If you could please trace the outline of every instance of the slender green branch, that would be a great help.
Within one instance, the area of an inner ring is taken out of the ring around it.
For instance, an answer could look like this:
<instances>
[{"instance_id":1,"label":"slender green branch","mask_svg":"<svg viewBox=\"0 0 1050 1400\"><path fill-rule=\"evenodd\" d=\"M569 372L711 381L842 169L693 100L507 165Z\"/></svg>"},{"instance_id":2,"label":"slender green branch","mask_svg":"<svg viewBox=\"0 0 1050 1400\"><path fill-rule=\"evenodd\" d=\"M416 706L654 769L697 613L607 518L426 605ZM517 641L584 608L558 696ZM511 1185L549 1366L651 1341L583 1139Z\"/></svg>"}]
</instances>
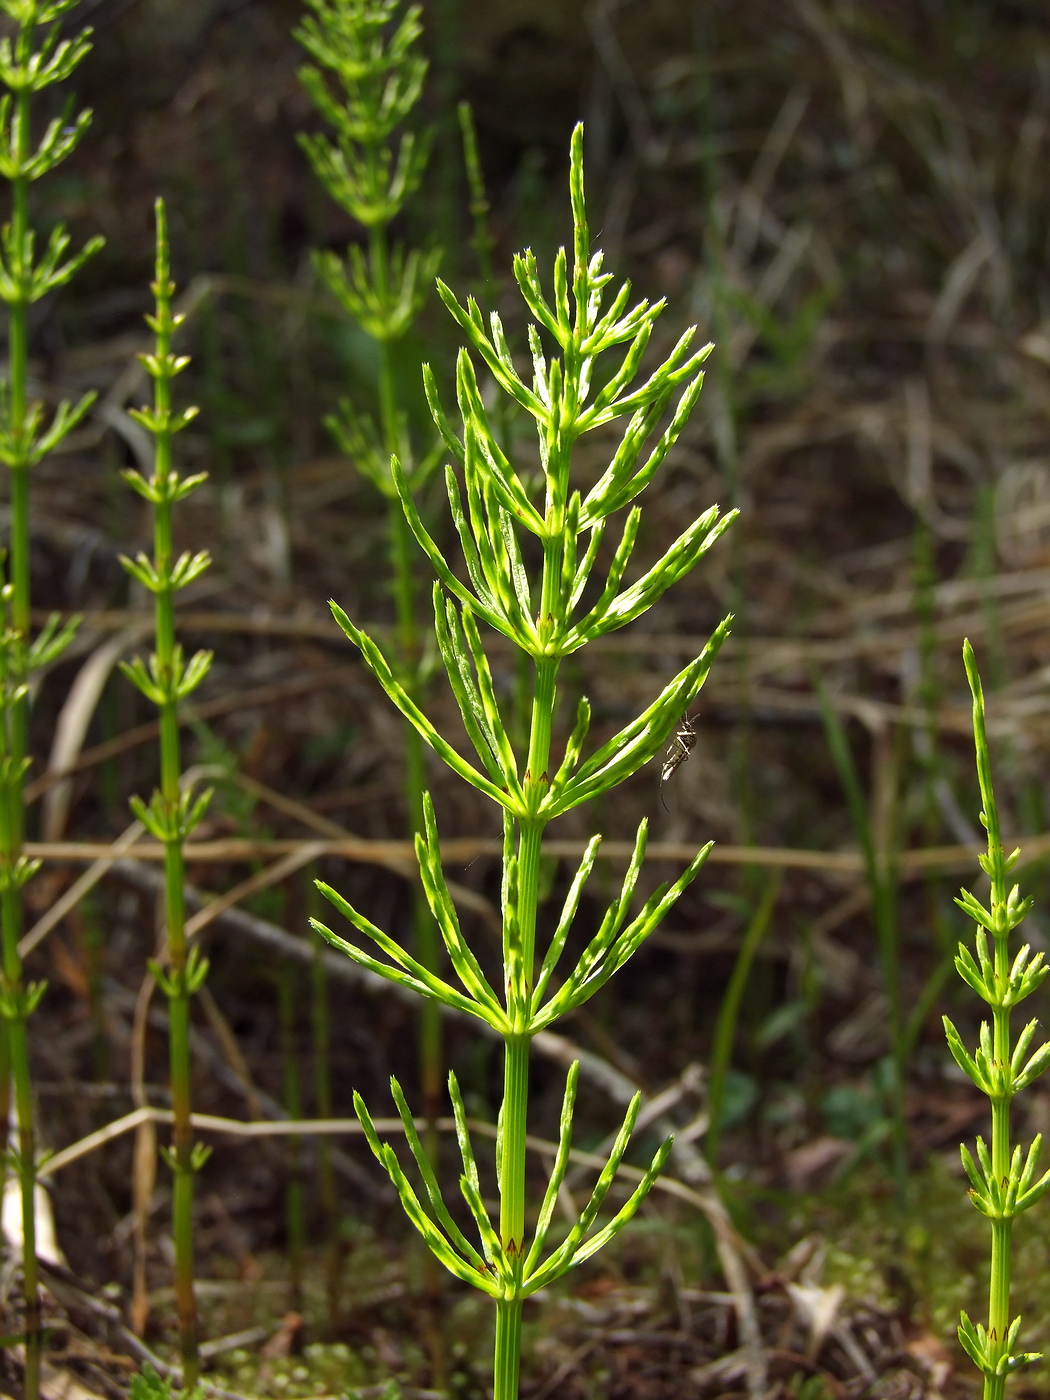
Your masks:
<instances>
[{"instance_id":1,"label":"slender green branch","mask_svg":"<svg viewBox=\"0 0 1050 1400\"><path fill-rule=\"evenodd\" d=\"M160 725L160 784L148 804L133 798L132 808L151 834L164 845L166 951L163 963L151 964L154 977L169 1001L169 1065L173 1119L171 1146L164 1154L173 1174L173 1234L175 1249L175 1287L185 1389L195 1386L199 1373L199 1334L194 1284L193 1204L195 1176L209 1153L193 1141L190 1036L190 1001L207 976L207 963L187 942L185 926L183 845L202 817L210 799L210 791L195 797L183 788L178 706L207 676L212 654L200 651L186 661L176 637L174 595L200 575L210 562L206 553L175 555L172 508L204 480L203 474L182 479L173 464L172 439L196 414L196 409L175 410L172 405L172 381L190 362L173 351L174 336L184 317L173 313L166 212L162 200L156 203L155 313L145 319L155 334L154 352L139 357L154 383L153 406L132 413L154 438L154 470L148 480L135 471L124 472L125 480L153 507L154 539L153 558L121 559L126 571L154 596L154 650L147 665L140 657L121 667L127 677L158 708Z\"/></svg>"}]
</instances>

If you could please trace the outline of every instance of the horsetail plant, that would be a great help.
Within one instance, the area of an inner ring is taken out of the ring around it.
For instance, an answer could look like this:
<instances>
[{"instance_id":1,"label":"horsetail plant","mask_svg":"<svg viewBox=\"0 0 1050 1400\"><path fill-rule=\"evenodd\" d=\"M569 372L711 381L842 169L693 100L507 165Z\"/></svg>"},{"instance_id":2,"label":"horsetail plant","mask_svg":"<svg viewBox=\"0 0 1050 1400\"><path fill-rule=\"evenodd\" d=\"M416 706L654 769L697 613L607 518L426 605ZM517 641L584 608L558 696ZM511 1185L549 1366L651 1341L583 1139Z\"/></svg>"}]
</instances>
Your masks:
<instances>
[{"instance_id":1,"label":"horsetail plant","mask_svg":"<svg viewBox=\"0 0 1050 1400\"><path fill-rule=\"evenodd\" d=\"M4 1164L19 1177L21 1204L22 1262L25 1338L24 1392L27 1397L39 1395L41 1351L39 1284L36 1250L36 1181L38 1164L28 1046L28 1022L47 988L44 982L25 984L19 942L22 924L22 889L38 870L41 862L27 859L23 851L23 782L30 761L26 751L26 705L33 676L60 656L74 635L76 621L59 628L56 617L27 645L27 632L17 623L15 582L4 582L0 595L0 849L0 915L3 937L2 978L0 982L0 1012L4 1027L4 1076L5 1098L13 1085L18 1136L17 1145L7 1147ZM5 1103L5 1127L9 1105Z\"/></svg>"},{"instance_id":2,"label":"horsetail plant","mask_svg":"<svg viewBox=\"0 0 1050 1400\"><path fill-rule=\"evenodd\" d=\"M1010 959L1009 937L1031 911L1033 898L1021 899L1017 885L1008 888L1008 877L1020 857L1018 850L1007 856L1003 847L991 773L982 686L971 645L967 640L962 651L973 700L973 729L982 806L981 821L988 834L988 851L978 859L991 884L988 907L965 889L956 902L975 923L976 955L961 943L954 963L961 977L992 1009L992 1024L981 1024L978 1049L971 1056L953 1022L943 1017L949 1047L957 1064L992 1103L991 1149L978 1137L976 1164L968 1148L961 1146L962 1163L971 1184L970 1197L975 1207L990 1221L992 1233L988 1325L974 1324L964 1311L958 1331L960 1343L984 1376L983 1400L1002 1400L1008 1373L1038 1358L1040 1353L1014 1353L1022 1319L1010 1317L1011 1237L1014 1219L1035 1204L1050 1187L1050 1171L1036 1179L1042 1136L1037 1134L1025 1155L1019 1144L1011 1148L1010 1115L1012 1099L1050 1066L1050 1042L1029 1054L1039 1022L1031 1020L1013 1043L1010 1023L1012 1007L1033 993L1049 972L1041 952L1032 957L1027 943Z\"/></svg>"},{"instance_id":3,"label":"horsetail plant","mask_svg":"<svg viewBox=\"0 0 1050 1400\"><path fill-rule=\"evenodd\" d=\"M437 463L435 452L417 461L412 454L406 417L398 401L393 346L408 334L424 303L440 259L440 250L409 249L391 241L390 227L418 187L426 165L432 133L405 129L395 143L395 131L408 119L420 97L429 64L415 49L422 32L418 4L402 10L400 0L305 0L311 11L294 36L337 84L337 94L321 68L305 65L298 76L316 108L335 130L335 140L320 133L302 134L299 140L317 176L335 202L368 231L368 252L352 243L345 258L330 250L315 254L316 271L338 303L374 343L378 361L378 423L345 399L325 421L337 442L385 499L398 641L397 667L401 684L412 697L419 699L421 650L412 541L388 462L396 454L413 491L419 491ZM436 1118L441 1094L441 1028L437 1010L425 1005L420 1014L419 1053L425 1110L430 1119ZM425 784L423 746L417 732L410 728L405 735L405 804L414 830L422 825L421 797ZM413 921L417 954L432 971L437 966L439 939L419 884L413 893Z\"/></svg>"},{"instance_id":4,"label":"horsetail plant","mask_svg":"<svg viewBox=\"0 0 1050 1400\"><path fill-rule=\"evenodd\" d=\"M8 308L8 361L6 379L0 386L0 459L10 472L10 543L3 603L2 753L0 757L0 920L2 924L3 972L0 988L0 1117L6 1142L10 1087L14 1086L19 1145L6 1153L6 1163L20 1178L26 1342L24 1388L26 1400L37 1400L40 1382L40 1319L35 1242L36 1149L27 1041L27 1021L43 993L43 986L25 987L18 945L22 926L21 890L37 867L23 857L23 784L28 765L29 684L34 671L56 659L72 638L76 624L60 629L55 619L31 642L29 471L68 436L87 412L96 395L86 394L75 406L63 401L46 425L43 404L29 398L28 308L67 282L104 241L96 237L68 258L70 238L63 225L56 225L40 251L29 218L29 186L58 166L76 147L91 121L90 111L51 120L33 145L33 96L70 76L90 50L89 28L73 38L60 38L59 22L77 0L0 0L0 9L15 27L0 43L0 82L8 91L0 100L0 174L11 186L11 216L0 232L0 298Z\"/></svg>"},{"instance_id":5,"label":"horsetail plant","mask_svg":"<svg viewBox=\"0 0 1050 1400\"><path fill-rule=\"evenodd\" d=\"M389 697L424 741L457 775L493 801L502 812L502 990L498 992L464 937L443 873L434 807L427 793L416 848L422 884L460 987L438 975L324 883L318 886L327 899L390 960L384 961L317 923L317 931L356 962L434 1002L476 1017L504 1039L504 1090L496 1149L499 1219L488 1215L456 1076L448 1078L463 1166L460 1187L481 1239L477 1245L463 1233L444 1201L399 1083L391 1087L424 1188L422 1199L409 1182L392 1147L380 1141L361 1097L354 1102L371 1148L391 1177L411 1221L444 1267L496 1301L495 1400L514 1400L518 1393L521 1312L524 1299L595 1252L631 1219L662 1167L671 1144L661 1144L636 1190L610 1222L599 1228L596 1219L629 1143L640 1100L635 1097L590 1200L560 1244L547 1248L556 1204L568 1165L578 1066L567 1075L557 1156L531 1237L526 1230L525 1167L530 1042L536 1033L590 998L635 952L702 868L711 846L703 848L670 887L660 886L632 916L632 903L646 849L647 823L642 821L623 885L573 969L558 971L602 838L591 839L545 949L537 946L542 841L547 822L622 783L661 750L697 695L730 626L726 618L703 650L638 717L584 758L591 708L581 699L572 731L560 753L555 752L556 692L563 659L641 615L702 558L732 520L714 506L689 525L656 564L625 584L642 512L634 502L666 457L698 398L710 345L694 352L695 327L685 332L664 362L640 383L635 382L662 303L628 306L629 283L607 301L602 253L590 254L584 195L582 126L571 143L572 267L563 248L554 260L553 299L544 293L535 256L527 251L514 260L517 283L531 315L532 385L514 367L498 313L485 322L473 299L464 306L439 282L442 299L499 387L535 420L542 469L542 502L529 467L518 472L495 441L470 352L462 350L456 367L460 429L445 414L429 367L423 372L433 415L454 464L446 468L447 495L465 560L467 582L458 577L419 516L409 479L395 457L391 467L406 519L435 572L434 617L440 653L477 761L472 762L425 717L384 652L333 603L333 613ZM479 623L484 623L528 657L532 677L527 753L516 752L503 718ZM628 420L609 466L588 489L572 484L573 447L580 436L624 418ZM595 577L601 544L614 513L627 510L602 581ZM541 574L530 578L524 560L530 535L542 550ZM557 347L549 360L541 342L544 331ZM620 349L623 358L609 366L607 353Z\"/></svg>"},{"instance_id":6,"label":"horsetail plant","mask_svg":"<svg viewBox=\"0 0 1050 1400\"><path fill-rule=\"evenodd\" d=\"M184 844L203 816L212 792L196 795L183 788L178 713L180 703L199 686L209 671L212 653L199 651L186 662L175 633L174 596L204 572L210 562L207 552L174 554L172 508L205 480L205 473L181 478L172 461L172 438L197 415L195 407L177 411L172 407L171 382L190 362L172 351L173 337L184 316L173 313L165 203L156 201L155 315L145 317L156 338L154 352L139 356L154 385L154 404L132 414L154 438L154 471L148 480L134 469L122 473L133 489L153 506L154 550L152 561L142 552L135 559L121 558L126 571L154 596L155 648L147 665L140 657L121 666L126 676L160 711L160 784L148 804L136 797L130 802L136 816L164 849L166 956L149 964L155 981L168 998L170 1022L169 1060L173 1117L172 1143L163 1153L173 1175L173 1235L175 1250L175 1285L184 1389L189 1393L199 1376L198 1329L194 1284L193 1213L194 1179L209 1151L192 1140L189 1002L207 976L207 963L185 937Z\"/></svg>"}]
</instances>

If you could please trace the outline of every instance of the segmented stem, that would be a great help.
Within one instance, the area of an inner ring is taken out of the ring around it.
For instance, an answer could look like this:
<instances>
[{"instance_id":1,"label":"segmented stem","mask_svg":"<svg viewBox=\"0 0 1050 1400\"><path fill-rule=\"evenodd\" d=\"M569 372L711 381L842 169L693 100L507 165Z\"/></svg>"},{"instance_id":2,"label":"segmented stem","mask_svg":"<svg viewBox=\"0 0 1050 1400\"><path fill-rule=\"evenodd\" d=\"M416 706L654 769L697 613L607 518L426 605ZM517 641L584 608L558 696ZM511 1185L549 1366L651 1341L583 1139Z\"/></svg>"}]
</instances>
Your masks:
<instances>
[{"instance_id":1,"label":"segmented stem","mask_svg":"<svg viewBox=\"0 0 1050 1400\"><path fill-rule=\"evenodd\" d=\"M155 508L154 561L159 585L155 593L155 641L161 694L160 713L161 798L168 821L164 865L167 950L169 965L169 1060L172 1100L173 1232L175 1247L176 1296L185 1388L195 1386L199 1373L199 1330L194 1284L193 1208L195 1167L191 1118L190 997L187 981L187 943L185 929L183 833L180 820L182 763L178 713L178 655L175 629L171 489L172 475L171 382L175 372L171 366L173 323L170 300L174 290L168 273L166 230L158 223L158 260L156 284L156 361L159 371L154 378L154 408L156 416L154 480L158 490Z\"/></svg>"},{"instance_id":2,"label":"segmented stem","mask_svg":"<svg viewBox=\"0 0 1050 1400\"><path fill-rule=\"evenodd\" d=\"M991 1221L992 1236L990 1265L988 1331L995 1357L1006 1354L1010 1319L1011 1247L1013 1216ZM1005 865L997 805L992 787L982 695L978 720L978 764L982 790L984 820L988 834L991 892L990 908L993 914L1006 907L1008 896ZM992 1175L997 1182L1004 1183L1009 1179L1011 1155L1010 1111L1012 1094L1008 1091L991 1100L991 1149ZM1011 1007L1000 1002L992 1006L993 1058L998 1065L1009 1065L1011 1060ZM993 933L993 959L996 987L1006 991L1010 975L1009 930L1004 928ZM985 1375L985 1400L1001 1400L1005 1386L1005 1376Z\"/></svg>"},{"instance_id":3,"label":"segmented stem","mask_svg":"<svg viewBox=\"0 0 1050 1400\"><path fill-rule=\"evenodd\" d=\"M966 1148L962 1158L971 1182L970 1198L991 1224L988 1327L975 1326L964 1312L959 1329L960 1342L984 1375L984 1400L1002 1400L1007 1373L1038 1356L1012 1350L1020 1322L1010 1316L1011 1248L1014 1219L1037 1202L1050 1186L1050 1172L1035 1178L1040 1142L1033 1143L1023 1165L1011 1142L1010 1113L1012 1098L1050 1065L1050 1042L1025 1058L1036 1022L1026 1028L1017 1047L1021 1052L1015 1065L1010 1020L1012 1007L1036 989L1048 974L1042 952L1032 958L1027 946L1012 961L1008 939L1030 911L1032 899L1022 900L1017 887L1009 888L1009 875L1019 855L1005 855L991 773L982 687L971 645L964 643L963 654L973 699L973 729L982 806L981 819L988 833L988 850L980 862L992 885L987 906L965 889L956 901L977 924L976 957L962 944L955 965L961 976L992 1010L991 1035L985 1021L977 1054L970 1056L952 1023L945 1017L945 1027L954 1058L991 1102L991 1151L978 1141L979 1172ZM988 954L989 935L992 941L991 958Z\"/></svg>"},{"instance_id":4,"label":"segmented stem","mask_svg":"<svg viewBox=\"0 0 1050 1400\"><path fill-rule=\"evenodd\" d=\"M525 1226L527 1129L531 1035L520 1032L504 1036L504 1093L501 1107L499 1152L500 1240L513 1264L522 1260L525 1252ZM519 821L516 852L517 877L512 886L516 907L505 912L504 962L509 974L520 967L521 986L508 974L506 991L508 1016L512 1026L526 1027L530 1018L531 995L535 980L535 954L542 840L546 820ZM536 658L525 788L526 794L538 803L546 793L560 658L553 656ZM494 1365L494 1400L517 1400L523 1295L516 1294L497 1302ZM546 543L540 597L540 619L554 615L561 564L561 541L556 539ZM510 937L517 938L518 947L509 946Z\"/></svg>"},{"instance_id":5,"label":"segmented stem","mask_svg":"<svg viewBox=\"0 0 1050 1400\"><path fill-rule=\"evenodd\" d=\"M173 353L174 333L183 318L172 313L173 284L170 277L166 212L158 199L156 273L154 282L155 314L147 319L155 334L154 352L142 360L154 383L152 408L134 412L154 438L153 475L147 483L137 473L125 473L129 481L153 506L153 559L123 560L128 569L154 596L154 652L148 669L140 662L122 669L158 709L160 733L160 784L149 805L137 804L138 815L164 847L166 966L155 968L155 975L169 1002L169 1066L173 1120L171 1146L166 1156L173 1173L172 1227L175 1250L175 1287L184 1387L191 1388L199 1377L199 1328L194 1285L193 1207L196 1175L206 1155L193 1141L190 1039L190 1003L207 970L190 949L186 938L184 843L202 812L206 797L191 807L182 789L182 761L178 711L180 702L205 676L211 657L200 653L186 665L176 637L175 594L207 566L207 556L176 558L173 536L173 506L196 482L183 483L173 464L173 438L195 412L175 413L172 404L172 381L188 362Z\"/></svg>"},{"instance_id":6,"label":"segmented stem","mask_svg":"<svg viewBox=\"0 0 1050 1400\"><path fill-rule=\"evenodd\" d=\"M989 1284L988 1330L996 1353L1005 1355L1010 1322L1011 1253L1013 1217L991 1220L992 1233ZM1010 1113L1011 1095L992 1101L991 1152L993 1176L999 1182L1008 1181L1012 1148L1010 1137ZM993 1012L993 1045L996 1062L1009 1065L1011 1052L1010 1008L996 1007ZM997 977L1005 987L1009 971L1009 957L1005 938L996 938L994 959ZM984 1400L1001 1400L1005 1386L1005 1376L985 1375Z\"/></svg>"},{"instance_id":7,"label":"segmented stem","mask_svg":"<svg viewBox=\"0 0 1050 1400\"><path fill-rule=\"evenodd\" d=\"M493 1400L517 1400L519 1392L522 1304L521 1299L512 1301L499 1301L496 1305L496 1322Z\"/></svg>"}]
</instances>

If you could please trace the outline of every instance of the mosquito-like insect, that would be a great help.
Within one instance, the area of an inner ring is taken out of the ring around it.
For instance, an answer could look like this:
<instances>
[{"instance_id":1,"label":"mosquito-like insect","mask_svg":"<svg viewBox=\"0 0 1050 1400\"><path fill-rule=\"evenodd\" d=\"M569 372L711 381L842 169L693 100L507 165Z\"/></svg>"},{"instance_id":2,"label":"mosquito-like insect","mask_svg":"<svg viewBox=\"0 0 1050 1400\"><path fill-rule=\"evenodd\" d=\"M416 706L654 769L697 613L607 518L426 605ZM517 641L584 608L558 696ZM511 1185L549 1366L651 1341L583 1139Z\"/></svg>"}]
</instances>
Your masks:
<instances>
[{"instance_id":1,"label":"mosquito-like insect","mask_svg":"<svg viewBox=\"0 0 1050 1400\"><path fill-rule=\"evenodd\" d=\"M699 731L699 716L686 716L681 723L666 751L661 771L661 800L666 809L666 803L663 796L663 787L679 768L690 756L697 742Z\"/></svg>"}]
</instances>

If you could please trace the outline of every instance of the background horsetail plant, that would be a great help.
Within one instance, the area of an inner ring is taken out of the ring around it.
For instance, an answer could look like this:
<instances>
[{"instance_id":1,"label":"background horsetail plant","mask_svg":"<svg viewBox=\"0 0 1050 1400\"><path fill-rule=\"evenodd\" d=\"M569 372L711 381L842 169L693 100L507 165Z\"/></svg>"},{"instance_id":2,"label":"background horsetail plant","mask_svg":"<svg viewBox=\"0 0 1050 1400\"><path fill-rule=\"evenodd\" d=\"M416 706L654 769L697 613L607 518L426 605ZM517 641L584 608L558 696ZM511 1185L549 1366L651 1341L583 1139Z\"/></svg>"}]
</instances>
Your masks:
<instances>
[{"instance_id":1,"label":"background horsetail plant","mask_svg":"<svg viewBox=\"0 0 1050 1400\"><path fill-rule=\"evenodd\" d=\"M396 454L413 492L418 491L437 463L434 452L417 462L413 455L406 415L399 403L392 347L410 331L431 286L440 256L439 250L408 249L391 241L390 226L420 185L433 133L406 130L395 140L394 132L408 118L419 99L428 64L415 48L421 33L419 5L402 10L400 0L306 0L311 12L295 35L336 84L317 67L303 66L299 78L318 110L335 130L335 140L317 132L299 138L316 174L334 201L368 231L367 251L352 243L345 259L330 250L315 255L316 270L338 303L374 343L377 357L378 422L344 399L326 423L342 448L385 498L398 638L396 661L399 681L410 696L419 699L421 651L412 540L389 467L391 456ZM442 1062L440 1018L435 1007L423 1005L420 1021L420 1064L425 1114L435 1119L440 1106ZM425 784L423 749L419 734L411 727L405 734L405 803L413 832L422 829L422 794ZM413 920L417 955L431 971L437 967L439 938L421 887L414 888Z\"/></svg>"},{"instance_id":2,"label":"background horsetail plant","mask_svg":"<svg viewBox=\"0 0 1050 1400\"><path fill-rule=\"evenodd\" d=\"M17 592L14 582L5 582L0 597L0 878L0 912L3 934L3 960L0 1008L5 1030L5 1087L13 1085L18 1133L17 1145L8 1145L5 1165L18 1176L20 1184L25 1346L24 1390L26 1397L39 1395L41 1341L36 1236L35 1196L37 1164L32 1085L28 1052L28 1021L45 991L45 983L25 984L19 946L22 921L21 889L36 872L41 862L27 860L22 849L23 780L29 764L25 749L25 707L33 674L59 657L72 637L74 626L58 627L55 619L28 646L25 630L17 625L15 603ZM5 1126L9 1103L5 1103Z\"/></svg>"},{"instance_id":3,"label":"background horsetail plant","mask_svg":"<svg viewBox=\"0 0 1050 1400\"><path fill-rule=\"evenodd\" d=\"M587 1000L629 959L697 874L711 847L704 847L671 887L662 886L632 915L632 902L646 848L646 822L641 824L623 886L573 969L558 970L601 839L591 840L546 947L536 947L542 840L547 822L620 784L661 750L700 690L730 619L643 713L584 759L591 709L584 698L561 754L555 752L557 685L564 658L640 616L703 557L731 520L713 507L692 523L657 563L624 586L642 515L635 501L663 462L698 398L710 345L693 352L694 328L685 333L664 362L639 384L635 383L661 304L628 306L627 283L608 300L601 252L590 254L583 185L583 132L578 126L572 139L570 184L574 229L573 265L562 248L554 262L552 299L546 297L531 251L514 260L517 283L531 315L532 386L515 370L497 313L487 326L473 299L464 306L439 282L445 304L500 388L535 420L543 472L543 500L538 502L495 440L470 353L461 350L456 373L461 428L453 429L428 368L425 383L436 422L456 466L446 468L448 499L464 555L467 583L454 573L417 512L409 479L395 458L392 471L407 520L436 573L434 617L442 660L479 764L472 763L429 722L380 648L335 605L332 611L390 698L421 737L455 773L497 803L504 821L502 989L491 984L463 935L443 875L435 813L428 794L416 848L422 884L460 987L439 976L324 884L321 893L390 960L385 962L319 924L318 931L358 963L430 999L478 1018L504 1038L504 1092L496 1154L500 1218L488 1216L456 1077L448 1076L463 1165L461 1188L481 1239L477 1246L462 1232L444 1201L397 1081L392 1089L424 1187L422 1199L410 1185L391 1146L380 1142L362 1100L354 1100L372 1150L389 1173L407 1213L436 1256L454 1274L496 1301L495 1400L517 1397L522 1300L598 1250L632 1217L662 1166L671 1143L661 1145L637 1189L609 1223L597 1229L597 1216L629 1143L640 1099L632 1103L590 1200L560 1245L546 1247L567 1166L578 1068L567 1075L557 1156L531 1238L525 1228L525 1166L530 1042L536 1033ZM515 752L501 713L478 622L485 623L527 656L533 674L527 752ZM581 436L623 417L628 421L610 465L585 495L572 484L573 447ZM611 517L625 509L617 542L590 603L582 606ZM530 534L542 549L542 575L530 579L523 555ZM618 350L623 358L607 367L604 352ZM542 333L557 347L548 361ZM656 436L668 408L670 423Z\"/></svg>"},{"instance_id":4,"label":"background horsetail plant","mask_svg":"<svg viewBox=\"0 0 1050 1400\"><path fill-rule=\"evenodd\" d=\"M61 39L57 24L77 0L0 0L0 8L16 28L0 41L0 82L9 90L0 100L0 174L11 184L11 216L0 232L0 298L8 307L8 364L6 381L0 388L0 458L9 469L10 495L9 583L4 587L0 711L0 915L3 945L3 975L0 990L0 1121L6 1142L10 1087L14 1085L19 1144L7 1153L7 1164L20 1176L26 1345L24 1389L27 1400L37 1400L40 1380L40 1342L34 1211L36 1151L27 1042L27 1021L44 988L24 986L18 943L22 925L21 889L37 867L23 858L23 783L29 761L27 744L29 684L33 671L55 660L72 637L73 626L60 630L53 620L35 641L30 641L29 476L30 468L57 447L83 417L95 396L89 393L75 406L62 402L46 426L43 405L29 398L28 307L67 282L103 242L95 237L78 253L66 258L70 239L62 224L56 225L39 254L29 220L29 185L59 165L75 148L91 120L87 109L72 120L53 118L34 146L32 126L33 95L69 77L90 50L89 29L70 39Z\"/></svg>"},{"instance_id":5,"label":"background horsetail plant","mask_svg":"<svg viewBox=\"0 0 1050 1400\"><path fill-rule=\"evenodd\" d=\"M1007 1374L1037 1357L1039 1353L1013 1353L1022 1319L1010 1317L1011 1239L1013 1221L1042 1197L1050 1185L1050 1171L1036 1179L1042 1137L1037 1135L1026 1154L1010 1143L1010 1110L1013 1097L1033 1082L1050 1064L1050 1042L1028 1055L1039 1023L1032 1019L1013 1044L1010 1025L1011 1009L1043 983L1048 971L1041 952L1032 957L1028 944L1010 960L1009 937L1031 910L1032 898L1022 900L1017 886L1008 887L1008 877L1020 853L1004 854L991 774L982 689L972 648L967 640L962 651L973 698L973 727L982 804L981 821L988 834L988 852L978 859L991 884L988 907L966 890L956 902L975 923L976 955L960 944L955 964L960 976L992 1009L992 1026L982 1022L978 1048L971 1057L951 1020L943 1018L949 1046L955 1061L992 1103L991 1149L978 1137L976 1164L966 1146L960 1148L974 1206L992 1223L988 1326L976 1324L963 1312L958 1332L961 1345L984 1375L984 1400L1002 1400Z\"/></svg>"},{"instance_id":6,"label":"background horsetail plant","mask_svg":"<svg viewBox=\"0 0 1050 1400\"><path fill-rule=\"evenodd\" d=\"M148 805L138 798L131 800L136 815L164 849L166 958L151 964L152 975L169 1000L170 1030L169 1056L173 1118L172 1146L164 1155L173 1173L173 1234L175 1249L176 1300L183 1364L183 1387L189 1391L199 1377L198 1328L194 1288L193 1211L194 1178L209 1153L192 1139L189 1001L204 982L208 967L196 946L188 947L185 932L183 845L201 819L212 794L183 791L178 706L203 680L212 661L210 652L198 652L186 662L175 635L174 595L200 575L210 563L207 553L173 553L172 507L203 482L204 474L181 478L172 463L172 438L196 415L197 409L173 410L171 400L171 381L190 361L172 352L173 335L184 318L172 312L166 215L163 201L156 201L156 276L152 288L156 303L155 315L145 318L155 334L155 352L139 357L154 382L154 406L133 411L137 420L154 436L154 473L148 481L134 469L124 472L125 479L154 509L154 555L121 560L128 572L154 596L156 646L147 666L140 657L121 667L131 681L159 710L161 780Z\"/></svg>"}]
</instances>

